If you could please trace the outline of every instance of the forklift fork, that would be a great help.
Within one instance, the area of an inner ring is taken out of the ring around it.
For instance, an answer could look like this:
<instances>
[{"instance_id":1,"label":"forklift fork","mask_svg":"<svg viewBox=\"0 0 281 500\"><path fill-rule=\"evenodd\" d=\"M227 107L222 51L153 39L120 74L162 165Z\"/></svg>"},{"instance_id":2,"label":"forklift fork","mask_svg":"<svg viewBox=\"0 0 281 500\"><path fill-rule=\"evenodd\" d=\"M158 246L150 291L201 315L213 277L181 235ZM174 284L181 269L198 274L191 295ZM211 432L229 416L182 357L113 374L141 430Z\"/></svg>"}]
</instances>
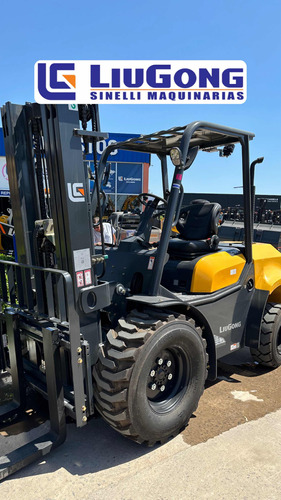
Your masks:
<instances>
[{"instance_id":1,"label":"forklift fork","mask_svg":"<svg viewBox=\"0 0 281 500\"><path fill-rule=\"evenodd\" d=\"M1 480L48 453L54 448L62 443L66 437L66 428L64 406L64 398L62 372L61 365L59 347L57 340L57 333L56 329L42 329L43 343L46 367L46 379L48 399L50 427L48 432L34 440L7 454L0 457L0 480ZM6 315L8 341L14 399L10 402L0 407L0 420L8 419L14 416L25 408L25 379L23 375L23 366L21 350L20 334L20 330L17 326L17 314L11 310Z\"/></svg>"},{"instance_id":2,"label":"forklift fork","mask_svg":"<svg viewBox=\"0 0 281 500\"><path fill-rule=\"evenodd\" d=\"M74 307L72 280L68 273L54 269L42 268L12 262L0 261L0 282L2 297L2 304L6 307L0 318L2 325L0 334L2 338L4 331L7 336L9 359L5 360L4 341L0 342L2 354L1 369L6 370L12 377L13 400L0 407L0 421L5 421L23 413L26 408L26 390L27 384L48 400L50 426L47 433L9 453L0 457L0 481L6 477L48 453L65 440L66 434L65 407L75 419L79 428L87 423L87 415L93 413L92 402L92 388L90 387L87 400L84 391L84 370L86 377L86 385L90 386L89 346L84 340L81 344L78 317ZM28 363L23 354L22 339L29 339L42 344L44 356L44 368L43 373L34 365L32 370L28 369L29 365L33 365L32 358ZM72 400L65 394L63 362L63 349L67 353L73 376L73 389ZM25 280L28 272L29 279ZM30 279L31 274L35 279Z\"/></svg>"}]
</instances>

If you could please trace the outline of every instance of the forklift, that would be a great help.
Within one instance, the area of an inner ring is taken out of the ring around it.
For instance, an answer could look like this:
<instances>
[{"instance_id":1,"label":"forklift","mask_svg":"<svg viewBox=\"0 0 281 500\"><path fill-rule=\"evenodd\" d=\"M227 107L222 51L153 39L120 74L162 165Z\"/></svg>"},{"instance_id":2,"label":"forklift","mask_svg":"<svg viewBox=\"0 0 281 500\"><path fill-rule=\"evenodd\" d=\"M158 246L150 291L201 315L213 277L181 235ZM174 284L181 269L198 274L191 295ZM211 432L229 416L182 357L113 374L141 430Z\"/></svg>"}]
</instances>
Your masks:
<instances>
[{"instance_id":1,"label":"forklift","mask_svg":"<svg viewBox=\"0 0 281 500\"><path fill-rule=\"evenodd\" d=\"M67 105L7 104L1 110L16 241L17 262L0 261L0 284L2 312L0 318L0 347L3 371L12 377L13 399L0 407L0 421L5 422L19 417L26 408L27 393L40 394L49 404L49 432L0 457L0 480L41 457L63 442L66 436L66 416L72 417L78 427L84 426L92 415L100 414L118 432L132 440L149 446L165 442L182 431L196 409L207 379L216 380L218 359L245 346L249 346L255 360L270 368L277 368L281 363L281 254L269 244L252 244L254 184L254 167L261 159L249 164L249 143L255 134L219 125L200 121L127 140L107 147L98 162L95 145L107 135L101 133L98 109L93 105L79 105L78 111ZM139 200L144 207L136 233L119 241L118 245L105 244L101 223L101 245L94 247L92 217L97 216L102 220L101 188L106 185L110 169L108 158L113 149L146 152L157 156L161 163L163 197L149 193L140 193ZM245 243L220 243L217 233L221 206L206 200L194 200L188 207L183 207L183 177L196 159L199 151L219 151L221 156L229 156L236 144L241 147L245 223ZM94 159L94 189L91 193L85 156L89 143L93 143ZM155 218L165 216L160 241L151 244L150 236ZM168 172L172 179L170 186Z\"/></svg>"}]
</instances>

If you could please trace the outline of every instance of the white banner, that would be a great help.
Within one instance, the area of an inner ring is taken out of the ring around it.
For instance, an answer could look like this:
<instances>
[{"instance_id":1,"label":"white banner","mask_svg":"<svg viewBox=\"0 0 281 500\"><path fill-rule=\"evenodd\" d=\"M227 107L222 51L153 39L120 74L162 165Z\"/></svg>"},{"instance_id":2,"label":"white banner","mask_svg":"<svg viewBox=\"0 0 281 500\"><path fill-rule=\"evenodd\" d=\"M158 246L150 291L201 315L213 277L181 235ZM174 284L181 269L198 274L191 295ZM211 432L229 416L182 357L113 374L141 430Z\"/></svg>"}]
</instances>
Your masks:
<instances>
[{"instance_id":1,"label":"white banner","mask_svg":"<svg viewBox=\"0 0 281 500\"><path fill-rule=\"evenodd\" d=\"M245 102L247 97L247 69L245 61L233 60L204 60L154 61L83 61L38 61L35 65L35 100L39 103L65 103L72 104L75 110L75 104L95 103L100 104L241 104Z\"/></svg>"}]
</instances>

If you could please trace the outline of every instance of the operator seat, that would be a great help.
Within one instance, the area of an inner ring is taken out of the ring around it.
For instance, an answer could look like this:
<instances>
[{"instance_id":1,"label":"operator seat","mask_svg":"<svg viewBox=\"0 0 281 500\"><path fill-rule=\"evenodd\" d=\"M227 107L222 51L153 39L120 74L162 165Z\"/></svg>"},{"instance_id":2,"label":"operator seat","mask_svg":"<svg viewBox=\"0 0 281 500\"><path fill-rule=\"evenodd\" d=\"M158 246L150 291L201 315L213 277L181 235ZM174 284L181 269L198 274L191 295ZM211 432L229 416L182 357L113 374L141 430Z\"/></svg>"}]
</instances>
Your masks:
<instances>
[{"instance_id":1,"label":"operator seat","mask_svg":"<svg viewBox=\"0 0 281 500\"><path fill-rule=\"evenodd\" d=\"M218 224L221 207L218 203L212 203L206 200L196 199L191 202L191 204L181 209L179 220L176 226L179 233L179 237L171 239L169 243L168 252L171 258L175 260L188 260L204 254L218 250L219 239L217 235L218 231Z\"/></svg>"}]
</instances>

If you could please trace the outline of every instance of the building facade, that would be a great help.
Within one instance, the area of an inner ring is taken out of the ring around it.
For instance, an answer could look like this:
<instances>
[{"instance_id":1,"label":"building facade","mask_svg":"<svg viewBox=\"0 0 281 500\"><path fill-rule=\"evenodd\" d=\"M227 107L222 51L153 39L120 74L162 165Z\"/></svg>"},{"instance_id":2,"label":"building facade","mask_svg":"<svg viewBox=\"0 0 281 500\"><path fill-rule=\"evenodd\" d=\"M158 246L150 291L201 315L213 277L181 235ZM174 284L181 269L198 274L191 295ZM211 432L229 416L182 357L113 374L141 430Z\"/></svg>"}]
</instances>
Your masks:
<instances>
[{"instance_id":1,"label":"building facade","mask_svg":"<svg viewBox=\"0 0 281 500\"><path fill-rule=\"evenodd\" d=\"M120 210L129 196L140 194L142 192L148 192L149 167L150 163L150 154L118 150L113 150L109 157L110 169L110 175L107 184L103 189L110 204L114 210ZM5 150L4 146L3 129L0 127L0 211L7 204L10 194L6 165ZM132 137L137 137L139 134L130 134L110 133L108 139L101 141L97 143L97 155L99 160L102 153L107 146L114 143L124 141ZM85 156L85 161L92 171L94 171L93 153L90 144L89 153Z\"/></svg>"}]
</instances>

